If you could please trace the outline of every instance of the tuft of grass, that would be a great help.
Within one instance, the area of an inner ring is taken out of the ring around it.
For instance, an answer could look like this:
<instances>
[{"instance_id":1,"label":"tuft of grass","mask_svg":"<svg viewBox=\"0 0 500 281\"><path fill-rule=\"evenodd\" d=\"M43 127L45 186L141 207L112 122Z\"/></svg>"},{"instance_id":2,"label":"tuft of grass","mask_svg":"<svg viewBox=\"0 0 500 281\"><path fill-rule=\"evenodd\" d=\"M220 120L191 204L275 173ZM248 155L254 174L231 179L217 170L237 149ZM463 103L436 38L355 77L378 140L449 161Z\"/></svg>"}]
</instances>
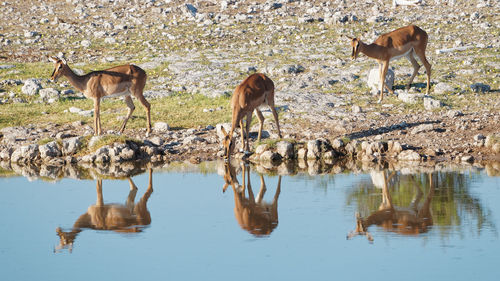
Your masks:
<instances>
[{"instance_id":1,"label":"tuft of grass","mask_svg":"<svg viewBox=\"0 0 500 281\"><path fill-rule=\"evenodd\" d=\"M255 145L256 146L263 144L267 144L270 149L272 149L276 148L278 142L282 141L286 141L292 143L292 144L296 144L298 142L294 139L266 139L264 140L259 141L261 142L256 142Z\"/></svg>"}]
</instances>

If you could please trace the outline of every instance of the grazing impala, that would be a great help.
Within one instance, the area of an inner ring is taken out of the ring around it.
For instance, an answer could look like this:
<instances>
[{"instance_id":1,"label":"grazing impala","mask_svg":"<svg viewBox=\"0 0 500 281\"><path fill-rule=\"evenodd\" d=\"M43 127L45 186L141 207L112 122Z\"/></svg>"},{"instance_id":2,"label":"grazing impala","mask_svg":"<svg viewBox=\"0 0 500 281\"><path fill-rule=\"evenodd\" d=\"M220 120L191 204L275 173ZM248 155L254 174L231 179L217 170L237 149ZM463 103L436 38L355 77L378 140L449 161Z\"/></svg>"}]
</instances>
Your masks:
<instances>
[{"instance_id":1,"label":"grazing impala","mask_svg":"<svg viewBox=\"0 0 500 281\"><path fill-rule=\"evenodd\" d=\"M263 198L266 191L266 187L262 173L260 176L261 186L256 199L254 196L250 181L250 168L244 165L243 165L242 177L243 185L240 185L236 176L234 167L227 161L225 164L225 172L224 176L225 184L223 187L223 191L227 190L228 184L232 186L234 195L235 205L234 211L236 219L243 230L244 229L256 236L264 236L269 235L278 226L278 200L281 188L281 176L279 176L277 187L272 203L263 202ZM249 177L246 187L245 185L245 176ZM246 188L248 191L248 198L246 197L245 190Z\"/></svg>"},{"instance_id":2,"label":"grazing impala","mask_svg":"<svg viewBox=\"0 0 500 281\"><path fill-rule=\"evenodd\" d=\"M147 76L144 70L134 64L123 65L100 71L94 71L81 76L74 73L67 64L64 58L52 57L49 59L55 63L55 67L50 79L56 82L60 76L65 76L74 87L83 92L86 97L94 100L94 121L95 135L99 135L102 133L100 119L100 106L101 98L123 96L128 109L128 113L121 127L119 132L123 133L128 120L132 114L135 108L131 95L135 96L145 108L147 116L147 137L151 132L150 105L143 95L144 87L146 83Z\"/></svg>"},{"instance_id":3,"label":"grazing impala","mask_svg":"<svg viewBox=\"0 0 500 281\"><path fill-rule=\"evenodd\" d=\"M384 170L383 172L382 202L378 210L369 215L367 218L361 218L360 214L356 212L356 229L347 235L347 240L357 235L365 235L371 243L374 237L368 232L368 227L372 225L378 225L389 231L401 234L411 235L415 235L426 232L433 223L430 207L431 201L434 194L434 184L432 178L432 174L429 175L430 190L423 204L419 205L423 195L421 188L416 183L415 186L417 192L411 204L408 208L404 208L393 205L392 199L388 186L391 179L395 174L394 171L388 178Z\"/></svg>"},{"instance_id":4,"label":"grazing impala","mask_svg":"<svg viewBox=\"0 0 500 281\"><path fill-rule=\"evenodd\" d=\"M143 228L151 223L151 217L147 207L147 202L153 191L152 182L152 170L149 168L149 180L147 190L137 204L134 203L136 194L138 189L132 180L128 178L130 189L126 204L104 204L102 192L102 180L97 180L97 201L95 205L89 206L87 212L80 216L75 222L71 231L65 232L59 226L56 230L60 240L60 244L54 249L57 251L67 248L71 252L77 235L85 228L97 230L109 230L126 233L132 233L141 232Z\"/></svg>"},{"instance_id":5,"label":"grazing impala","mask_svg":"<svg viewBox=\"0 0 500 281\"><path fill-rule=\"evenodd\" d=\"M271 109L276 123L279 136L281 139L280 125L279 127L278 115L274 106L274 82L264 74L256 73L246 78L234 91L231 102L232 114L232 126L228 135L223 127L222 131L225 136L223 141L224 151L224 159L229 160L234 148L233 135L236 128L239 125L241 129L241 145L244 150L249 151L249 141L248 143L249 132L253 111L255 111L260 123L258 134L258 141L260 141L264 122L264 118L258 107L266 103ZM246 116L246 129L243 125L243 120ZM244 143L245 133L246 135L246 146Z\"/></svg>"},{"instance_id":6,"label":"grazing impala","mask_svg":"<svg viewBox=\"0 0 500 281\"><path fill-rule=\"evenodd\" d=\"M379 64L379 86L380 96L378 102L382 102L384 86L393 95L393 90L388 88L385 84L385 79L389 64L389 61L398 59L405 56L411 63L414 70L412 75L406 88L409 89L414 78L417 74L420 67L414 56L417 55L426 68L427 80L427 84L426 93L429 94L430 86L431 66L425 57L425 52L428 40L428 36L426 32L417 26L413 25L409 25L395 30L389 33L383 34L376 39L372 44L365 44L358 38L351 38L352 54L352 58L356 59L360 51L369 57L377 60Z\"/></svg>"}]
</instances>

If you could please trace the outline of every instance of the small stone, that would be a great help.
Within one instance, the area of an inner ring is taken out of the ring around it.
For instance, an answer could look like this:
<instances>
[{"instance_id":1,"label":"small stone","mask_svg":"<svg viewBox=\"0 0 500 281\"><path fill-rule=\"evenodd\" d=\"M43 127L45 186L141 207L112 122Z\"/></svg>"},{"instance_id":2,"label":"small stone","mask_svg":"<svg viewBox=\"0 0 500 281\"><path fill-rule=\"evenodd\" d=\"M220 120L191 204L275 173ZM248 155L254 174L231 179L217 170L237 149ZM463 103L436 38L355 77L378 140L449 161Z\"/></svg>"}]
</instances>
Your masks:
<instances>
[{"instance_id":1,"label":"small stone","mask_svg":"<svg viewBox=\"0 0 500 281\"><path fill-rule=\"evenodd\" d=\"M401 91L397 90L395 92L397 93L398 97L398 99L406 103L413 104L417 103L425 96L422 94L412 94L405 91Z\"/></svg>"},{"instance_id":2,"label":"small stone","mask_svg":"<svg viewBox=\"0 0 500 281\"><path fill-rule=\"evenodd\" d=\"M434 129L434 128L433 124L423 124L416 127L411 130L410 134L417 134L425 132L433 131Z\"/></svg>"},{"instance_id":3,"label":"small stone","mask_svg":"<svg viewBox=\"0 0 500 281\"><path fill-rule=\"evenodd\" d=\"M83 40L80 42L81 46L83 46L85 48L89 48L91 45L91 41L87 40Z\"/></svg>"},{"instance_id":4,"label":"small stone","mask_svg":"<svg viewBox=\"0 0 500 281\"><path fill-rule=\"evenodd\" d=\"M353 105L352 108L352 112L355 113L361 113L362 111L361 107L357 105Z\"/></svg>"},{"instance_id":5,"label":"small stone","mask_svg":"<svg viewBox=\"0 0 500 281\"><path fill-rule=\"evenodd\" d=\"M446 114L449 118L453 118L465 115L460 111L458 110L449 110Z\"/></svg>"},{"instance_id":6,"label":"small stone","mask_svg":"<svg viewBox=\"0 0 500 281\"><path fill-rule=\"evenodd\" d=\"M54 98L58 99L60 95L59 91L53 88L47 88L39 90L39 94L41 99L46 100L53 98Z\"/></svg>"},{"instance_id":7,"label":"small stone","mask_svg":"<svg viewBox=\"0 0 500 281\"><path fill-rule=\"evenodd\" d=\"M255 154L259 155L266 151L268 149L268 145L266 144L260 144L262 145L258 145L255 150Z\"/></svg>"},{"instance_id":8,"label":"small stone","mask_svg":"<svg viewBox=\"0 0 500 281\"><path fill-rule=\"evenodd\" d=\"M488 92L492 89L491 88L489 85L481 83L475 83L470 86L473 92L479 93L483 93Z\"/></svg>"},{"instance_id":9,"label":"small stone","mask_svg":"<svg viewBox=\"0 0 500 281\"><path fill-rule=\"evenodd\" d=\"M419 161L421 160L421 156L416 152L412 150L403 150L398 156L398 160L407 161Z\"/></svg>"},{"instance_id":10,"label":"small stone","mask_svg":"<svg viewBox=\"0 0 500 281\"><path fill-rule=\"evenodd\" d=\"M164 122L155 122L153 126L153 130L157 132L166 132L170 130L170 128L168 124Z\"/></svg>"},{"instance_id":11,"label":"small stone","mask_svg":"<svg viewBox=\"0 0 500 281\"><path fill-rule=\"evenodd\" d=\"M344 141L343 143L342 139L338 138L334 140L333 140L331 145L333 149L338 150L342 148L343 146L344 148Z\"/></svg>"},{"instance_id":12,"label":"small stone","mask_svg":"<svg viewBox=\"0 0 500 281\"><path fill-rule=\"evenodd\" d=\"M427 110L431 110L439 108L443 105L441 101L426 97L424 99L424 108Z\"/></svg>"},{"instance_id":13,"label":"small stone","mask_svg":"<svg viewBox=\"0 0 500 281\"><path fill-rule=\"evenodd\" d=\"M486 138L485 136L481 134L478 134L474 136L474 140L477 141L481 140L485 140Z\"/></svg>"},{"instance_id":14,"label":"small stone","mask_svg":"<svg viewBox=\"0 0 500 281\"><path fill-rule=\"evenodd\" d=\"M276 162L281 160L282 158L280 154L270 151L266 151L260 155L259 159L262 161L267 161Z\"/></svg>"},{"instance_id":15,"label":"small stone","mask_svg":"<svg viewBox=\"0 0 500 281\"><path fill-rule=\"evenodd\" d=\"M461 159L462 162L473 162L474 159L473 156L469 155L464 155L466 156L462 156Z\"/></svg>"},{"instance_id":16,"label":"small stone","mask_svg":"<svg viewBox=\"0 0 500 281\"><path fill-rule=\"evenodd\" d=\"M301 160L305 160L307 157L307 149L303 148L300 148L297 153L298 159Z\"/></svg>"},{"instance_id":17,"label":"small stone","mask_svg":"<svg viewBox=\"0 0 500 281\"><path fill-rule=\"evenodd\" d=\"M500 153L500 143L494 143L496 144L492 145L492 151L497 154Z\"/></svg>"},{"instance_id":18,"label":"small stone","mask_svg":"<svg viewBox=\"0 0 500 281\"><path fill-rule=\"evenodd\" d=\"M439 94L451 93L451 92L455 91L454 87L453 87L447 83L443 82L440 82L433 87L434 93Z\"/></svg>"}]
</instances>

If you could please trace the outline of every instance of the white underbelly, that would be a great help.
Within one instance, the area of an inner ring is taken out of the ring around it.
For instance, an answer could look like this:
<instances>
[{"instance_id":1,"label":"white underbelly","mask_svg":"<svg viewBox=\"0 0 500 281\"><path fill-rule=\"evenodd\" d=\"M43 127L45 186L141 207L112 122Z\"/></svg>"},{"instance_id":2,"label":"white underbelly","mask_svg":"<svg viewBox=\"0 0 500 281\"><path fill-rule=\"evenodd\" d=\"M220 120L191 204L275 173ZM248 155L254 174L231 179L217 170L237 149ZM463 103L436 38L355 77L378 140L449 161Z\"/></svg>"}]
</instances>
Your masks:
<instances>
[{"instance_id":1,"label":"white underbelly","mask_svg":"<svg viewBox=\"0 0 500 281\"><path fill-rule=\"evenodd\" d=\"M407 57L410 53L411 52L413 51L413 48L410 48L408 51L400 55L392 57L390 60L390 61L397 60L403 57Z\"/></svg>"},{"instance_id":2,"label":"white underbelly","mask_svg":"<svg viewBox=\"0 0 500 281\"><path fill-rule=\"evenodd\" d=\"M126 91L111 94L109 95L104 96L103 98L113 98L125 96L130 96L131 94L132 93L128 90L124 90Z\"/></svg>"}]
</instances>

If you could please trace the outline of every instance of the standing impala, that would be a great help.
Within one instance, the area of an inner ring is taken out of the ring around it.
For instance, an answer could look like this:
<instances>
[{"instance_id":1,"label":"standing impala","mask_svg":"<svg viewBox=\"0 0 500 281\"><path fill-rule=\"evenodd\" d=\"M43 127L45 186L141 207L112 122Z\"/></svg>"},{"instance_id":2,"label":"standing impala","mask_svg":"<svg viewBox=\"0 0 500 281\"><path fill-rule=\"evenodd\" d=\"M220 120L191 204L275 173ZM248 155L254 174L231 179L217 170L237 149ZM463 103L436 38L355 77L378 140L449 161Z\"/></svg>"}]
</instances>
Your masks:
<instances>
[{"instance_id":1,"label":"standing impala","mask_svg":"<svg viewBox=\"0 0 500 281\"><path fill-rule=\"evenodd\" d=\"M260 123L258 134L258 141L260 141L264 122L264 117L258 107L266 103L270 107L276 123L279 137L282 138L278 119L278 115L274 106L274 82L264 74L256 73L246 78L234 91L231 102L232 114L232 123L230 131L228 135L223 127L222 131L225 136L223 141L224 151L224 159L229 160L234 148L233 135L236 128L239 125L241 129L241 143L243 150L249 152L249 144L248 140L249 136L249 132L253 111L255 111ZM243 125L243 120L246 116L246 129ZM246 135L246 146L245 143L245 133Z\"/></svg>"},{"instance_id":2,"label":"standing impala","mask_svg":"<svg viewBox=\"0 0 500 281\"><path fill-rule=\"evenodd\" d=\"M102 179L97 180L97 203L88 207L87 212L80 216L75 222L71 231L65 232L59 226L56 230L60 240L60 244L54 249L57 251L67 248L71 252L75 238L83 229L106 230L110 230L123 233L134 233L141 232L143 228L151 223L151 218L150 213L147 208L147 203L153 191L152 182L152 169L149 169L149 175L148 188L140 200L135 204L135 197L138 189L130 177L128 178L130 189L126 204L104 204L102 192Z\"/></svg>"},{"instance_id":3,"label":"standing impala","mask_svg":"<svg viewBox=\"0 0 500 281\"><path fill-rule=\"evenodd\" d=\"M143 95L144 87L146 83L147 76L144 70L137 66L132 64L118 66L100 71L94 71L81 76L74 73L67 64L64 58L51 57L50 60L54 62L55 66L51 78L55 83L60 76L65 76L74 87L83 92L86 97L94 100L94 135L101 135L100 108L101 98L108 97L116 97L123 96L128 109L128 113L121 127L119 132L123 133L127 122L135 108L132 100L131 95L135 96L145 108L147 116L147 137L151 132L150 104Z\"/></svg>"},{"instance_id":4,"label":"standing impala","mask_svg":"<svg viewBox=\"0 0 500 281\"><path fill-rule=\"evenodd\" d=\"M426 68L427 80L427 84L426 93L429 94L430 86L431 66L425 57L425 52L428 40L428 36L426 32L417 26L413 25L409 25L395 30L389 33L383 34L376 39L372 44L365 44L358 38L351 38L352 54L352 58L356 59L360 51L369 57L377 60L379 64L379 86L380 96L378 102L382 102L384 86L393 95L393 90L388 88L385 84L385 79L389 64L389 61L398 59L405 56L411 63L414 70L406 89L409 89L414 78L418 73L420 66L414 56L417 55Z\"/></svg>"}]
</instances>

